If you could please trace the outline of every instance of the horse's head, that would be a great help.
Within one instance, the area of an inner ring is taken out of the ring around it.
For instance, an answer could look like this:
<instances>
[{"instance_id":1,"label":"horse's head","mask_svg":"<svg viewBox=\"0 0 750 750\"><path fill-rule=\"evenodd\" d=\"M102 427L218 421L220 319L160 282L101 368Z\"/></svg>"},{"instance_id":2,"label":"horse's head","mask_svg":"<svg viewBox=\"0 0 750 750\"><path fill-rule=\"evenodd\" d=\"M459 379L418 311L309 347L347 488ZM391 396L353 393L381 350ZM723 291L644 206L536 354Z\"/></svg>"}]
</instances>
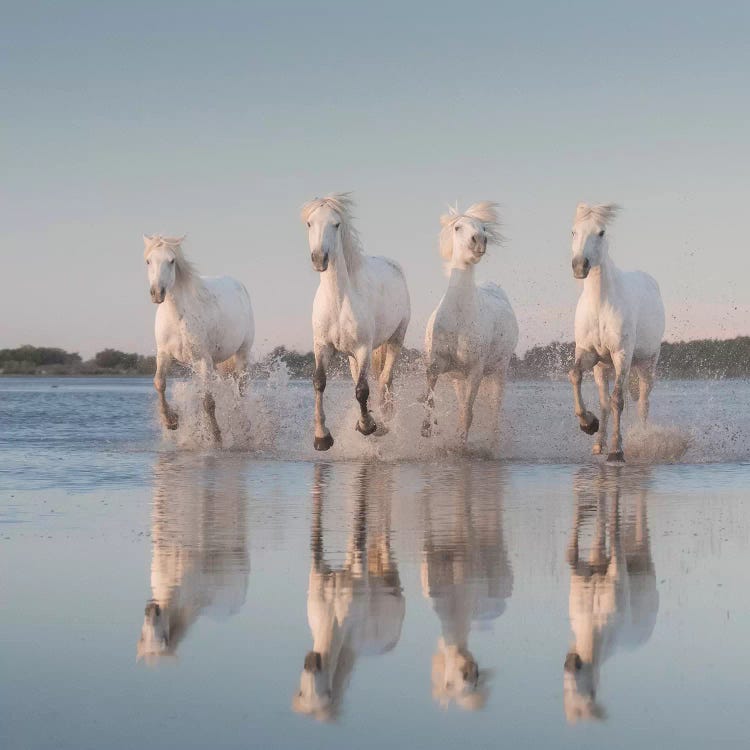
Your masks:
<instances>
[{"instance_id":1,"label":"horse's head","mask_svg":"<svg viewBox=\"0 0 750 750\"><path fill-rule=\"evenodd\" d=\"M333 704L331 678L328 665L324 665L321 653L311 650L305 657L303 669L301 674L299 692L293 697L293 709L298 712L313 716L318 719L325 720L332 718L333 712Z\"/></svg>"},{"instance_id":2,"label":"horse's head","mask_svg":"<svg viewBox=\"0 0 750 750\"><path fill-rule=\"evenodd\" d=\"M486 252L488 244L499 244L502 240L499 230L499 224L496 204L489 202L481 202L471 206L464 214L460 214L456 209L450 208L448 213L441 217L440 250L443 259L454 268L464 269L479 262Z\"/></svg>"},{"instance_id":3,"label":"horse's head","mask_svg":"<svg viewBox=\"0 0 750 750\"><path fill-rule=\"evenodd\" d=\"M137 645L137 661L143 660L148 664L154 664L162 657L170 654L169 621L169 616L155 600L150 600L145 607L144 618L140 638Z\"/></svg>"},{"instance_id":4,"label":"horse's head","mask_svg":"<svg viewBox=\"0 0 750 750\"><path fill-rule=\"evenodd\" d=\"M161 304L164 300L167 293L174 285L177 277L178 265L180 258L180 245L184 238L166 238L159 235L153 236L144 235L144 254L148 275L151 300L156 304Z\"/></svg>"},{"instance_id":5,"label":"horse's head","mask_svg":"<svg viewBox=\"0 0 750 750\"><path fill-rule=\"evenodd\" d=\"M320 273L327 270L330 258L338 248L342 225L345 221L352 203L348 194L337 194L323 198L317 198L304 205L301 212L301 219L306 224L313 268Z\"/></svg>"},{"instance_id":6,"label":"horse's head","mask_svg":"<svg viewBox=\"0 0 750 750\"><path fill-rule=\"evenodd\" d=\"M478 710L484 706L487 696L487 686L482 678L477 662L468 649L445 644L441 637L432 661L432 692L434 699L440 702L445 708L453 701L466 710Z\"/></svg>"},{"instance_id":7,"label":"horse's head","mask_svg":"<svg viewBox=\"0 0 750 750\"><path fill-rule=\"evenodd\" d=\"M577 207L574 224L572 231L572 265L574 277L578 279L586 279L591 269L600 265L606 253L606 241L605 234L607 226L614 218L620 207L614 204L607 204L591 206L585 203L580 203Z\"/></svg>"},{"instance_id":8,"label":"horse's head","mask_svg":"<svg viewBox=\"0 0 750 750\"><path fill-rule=\"evenodd\" d=\"M564 668L564 708L567 721L572 724L579 721L602 720L607 717L603 707L596 702L596 677L593 663L583 661L577 652L571 651L566 657Z\"/></svg>"}]
</instances>

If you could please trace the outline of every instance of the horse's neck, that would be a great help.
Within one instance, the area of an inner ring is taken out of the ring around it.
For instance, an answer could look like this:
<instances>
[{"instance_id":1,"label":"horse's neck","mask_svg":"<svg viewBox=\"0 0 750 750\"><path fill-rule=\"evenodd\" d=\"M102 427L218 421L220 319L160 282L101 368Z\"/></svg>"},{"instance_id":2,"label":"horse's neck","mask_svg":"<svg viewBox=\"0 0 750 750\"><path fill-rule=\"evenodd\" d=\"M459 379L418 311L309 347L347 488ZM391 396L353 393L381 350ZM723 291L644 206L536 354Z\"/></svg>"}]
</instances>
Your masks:
<instances>
[{"instance_id":1,"label":"horse's neck","mask_svg":"<svg viewBox=\"0 0 750 750\"><path fill-rule=\"evenodd\" d=\"M584 294L591 300L594 305L598 307L610 300L615 296L618 291L620 271L606 254L598 266L591 269L587 277L584 281Z\"/></svg>"},{"instance_id":2,"label":"horse's neck","mask_svg":"<svg viewBox=\"0 0 750 750\"><path fill-rule=\"evenodd\" d=\"M352 284L352 279L347 268L346 262L343 255L343 251L339 248L337 252L330 258L327 270L321 273L320 286L326 290L326 296L329 302L337 308L340 304L341 300L349 294Z\"/></svg>"},{"instance_id":3,"label":"horse's neck","mask_svg":"<svg viewBox=\"0 0 750 750\"><path fill-rule=\"evenodd\" d=\"M476 309L477 299L477 293L473 267L463 269L451 266L448 286L443 301L443 307L449 309L454 309L463 313L471 312Z\"/></svg>"},{"instance_id":4,"label":"horse's neck","mask_svg":"<svg viewBox=\"0 0 750 750\"><path fill-rule=\"evenodd\" d=\"M201 278L196 275L187 280L176 283L173 287L166 295L164 303L170 307L176 315L178 319L182 319L191 315L194 311L193 303L205 292L205 286Z\"/></svg>"}]
</instances>

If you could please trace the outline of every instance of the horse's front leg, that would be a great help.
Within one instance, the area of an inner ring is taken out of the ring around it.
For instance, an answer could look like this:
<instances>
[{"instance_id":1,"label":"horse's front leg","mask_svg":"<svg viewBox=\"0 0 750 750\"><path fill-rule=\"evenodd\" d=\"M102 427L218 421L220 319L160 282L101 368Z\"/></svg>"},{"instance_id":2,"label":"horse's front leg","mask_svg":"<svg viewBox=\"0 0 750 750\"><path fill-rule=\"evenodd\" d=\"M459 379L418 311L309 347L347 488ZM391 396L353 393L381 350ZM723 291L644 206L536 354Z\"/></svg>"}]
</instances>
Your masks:
<instances>
[{"instance_id":1,"label":"horse's front leg","mask_svg":"<svg viewBox=\"0 0 750 750\"><path fill-rule=\"evenodd\" d=\"M355 388L355 396L360 405L361 415L356 425L356 430L366 436L370 435L378 428L368 408L369 390L368 380L371 358L371 351L369 346L365 347L360 347L355 354L355 359L357 363L358 371Z\"/></svg>"},{"instance_id":2,"label":"horse's front leg","mask_svg":"<svg viewBox=\"0 0 750 750\"><path fill-rule=\"evenodd\" d=\"M206 413L214 440L217 444L221 445L222 441L221 431L216 418L215 407L215 400L210 388L210 382L214 373L214 365L212 359L208 358L200 361L198 370L203 381L204 391L203 405Z\"/></svg>"},{"instance_id":3,"label":"horse's front leg","mask_svg":"<svg viewBox=\"0 0 750 750\"><path fill-rule=\"evenodd\" d=\"M434 402L434 393L439 374L439 368L436 362L432 362L427 366L426 373L427 389L424 399L425 409L425 413L421 430L422 437L430 437L432 433Z\"/></svg>"},{"instance_id":4,"label":"horse's front leg","mask_svg":"<svg viewBox=\"0 0 750 750\"><path fill-rule=\"evenodd\" d=\"M326 426L323 397L327 382L327 371L334 348L329 344L315 344L314 346L315 368L312 377L315 394L314 435L314 448L318 451L327 451L335 444L333 438Z\"/></svg>"},{"instance_id":5,"label":"horse's front leg","mask_svg":"<svg viewBox=\"0 0 750 750\"><path fill-rule=\"evenodd\" d=\"M584 371L592 370L598 359L595 353L586 351L576 347L574 364L569 373L569 379L573 387L575 414L578 418L580 429L588 435L594 435L599 430L599 421L596 416L587 410L583 401L581 386Z\"/></svg>"},{"instance_id":6,"label":"horse's front leg","mask_svg":"<svg viewBox=\"0 0 750 750\"><path fill-rule=\"evenodd\" d=\"M155 390L157 391L162 421L165 427L170 430L176 430L179 424L178 415L169 405L166 398L166 394L167 376L172 362L172 357L168 354L161 351L157 353L157 364L155 376L153 381Z\"/></svg>"},{"instance_id":7,"label":"horse's front leg","mask_svg":"<svg viewBox=\"0 0 750 750\"><path fill-rule=\"evenodd\" d=\"M470 428L473 421L473 408L476 397L482 378L482 369L477 369L468 373L465 381L461 384L460 393L457 387L457 394L459 401L459 442L462 447L466 445Z\"/></svg>"},{"instance_id":8,"label":"horse's front leg","mask_svg":"<svg viewBox=\"0 0 750 750\"><path fill-rule=\"evenodd\" d=\"M610 450L607 458L607 462L618 463L625 463L622 444L621 423L622 412L624 408L624 394L629 375L630 363L630 356L623 351L612 355L615 372L615 380L610 402L610 407L613 418L612 435L610 443Z\"/></svg>"},{"instance_id":9,"label":"horse's front leg","mask_svg":"<svg viewBox=\"0 0 750 750\"><path fill-rule=\"evenodd\" d=\"M603 363L599 363L593 367L594 378L598 388L601 413L600 426L592 451L593 455L599 455L605 452L606 444L607 423L610 412L610 398L609 387L608 366Z\"/></svg>"}]
</instances>

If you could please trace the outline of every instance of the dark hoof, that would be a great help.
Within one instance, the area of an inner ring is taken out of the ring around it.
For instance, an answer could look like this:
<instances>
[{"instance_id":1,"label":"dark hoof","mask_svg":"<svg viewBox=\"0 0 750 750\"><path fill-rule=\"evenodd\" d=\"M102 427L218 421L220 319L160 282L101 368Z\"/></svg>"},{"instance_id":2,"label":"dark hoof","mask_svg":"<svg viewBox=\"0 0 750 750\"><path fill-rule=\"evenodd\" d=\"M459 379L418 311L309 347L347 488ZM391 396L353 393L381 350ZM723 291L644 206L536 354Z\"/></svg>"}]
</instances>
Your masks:
<instances>
[{"instance_id":1,"label":"dark hoof","mask_svg":"<svg viewBox=\"0 0 750 750\"><path fill-rule=\"evenodd\" d=\"M315 450L320 451L325 451L330 449L334 445L334 441L330 433L323 437L314 437L314 446Z\"/></svg>"},{"instance_id":2,"label":"dark hoof","mask_svg":"<svg viewBox=\"0 0 750 750\"><path fill-rule=\"evenodd\" d=\"M624 464L625 460L623 451L619 451L615 452L610 452L607 457L607 463L616 464Z\"/></svg>"},{"instance_id":3,"label":"dark hoof","mask_svg":"<svg viewBox=\"0 0 750 750\"><path fill-rule=\"evenodd\" d=\"M598 418L594 416L592 420L589 424L585 425L581 424L580 427L581 430L588 435L592 435L598 432L599 428L599 422Z\"/></svg>"},{"instance_id":4,"label":"dark hoof","mask_svg":"<svg viewBox=\"0 0 750 750\"><path fill-rule=\"evenodd\" d=\"M366 436L372 435L376 431L377 427L376 422L371 418L364 426L358 421L355 427L357 431Z\"/></svg>"},{"instance_id":5,"label":"dark hoof","mask_svg":"<svg viewBox=\"0 0 750 750\"><path fill-rule=\"evenodd\" d=\"M177 430L179 425L179 420L176 414L170 414L165 421L165 425L168 430Z\"/></svg>"}]
</instances>

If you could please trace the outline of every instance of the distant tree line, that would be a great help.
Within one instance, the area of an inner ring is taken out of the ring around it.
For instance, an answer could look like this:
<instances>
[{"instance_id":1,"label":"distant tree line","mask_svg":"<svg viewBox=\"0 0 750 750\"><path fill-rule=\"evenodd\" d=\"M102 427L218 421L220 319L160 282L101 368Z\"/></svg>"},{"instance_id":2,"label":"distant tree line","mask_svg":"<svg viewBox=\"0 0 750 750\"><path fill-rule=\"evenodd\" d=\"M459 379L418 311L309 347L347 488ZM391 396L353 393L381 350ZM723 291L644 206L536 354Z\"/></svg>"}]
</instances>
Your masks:
<instances>
[{"instance_id":1,"label":"distant tree line","mask_svg":"<svg viewBox=\"0 0 750 750\"><path fill-rule=\"evenodd\" d=\"M0 349L0 375L154 375L156 358L107 348L99 352L91 360L83 361L79 354L52 347L35 347L27 345L13 349ZM750 337L739 337L728 340L710 339L662 343L658 377L676 379L713 379L750 377ZM510 378L518 380L564 378L573 363L574 347L573 342L554 342L530 348L522 357L513 356L510 366ZM264 378L283 363L292 378L311 379L314 367L313 352L301 352L279 346L252 365L252 376ZM396 375L422 372L423 360L421 350L404 347L396 366ZM335 354L329 369L329 377L346 376L350 373L348 363L343 355ZM175 366L172 373L179 374L183 371Z\"/></svg>"}]
</instances>

